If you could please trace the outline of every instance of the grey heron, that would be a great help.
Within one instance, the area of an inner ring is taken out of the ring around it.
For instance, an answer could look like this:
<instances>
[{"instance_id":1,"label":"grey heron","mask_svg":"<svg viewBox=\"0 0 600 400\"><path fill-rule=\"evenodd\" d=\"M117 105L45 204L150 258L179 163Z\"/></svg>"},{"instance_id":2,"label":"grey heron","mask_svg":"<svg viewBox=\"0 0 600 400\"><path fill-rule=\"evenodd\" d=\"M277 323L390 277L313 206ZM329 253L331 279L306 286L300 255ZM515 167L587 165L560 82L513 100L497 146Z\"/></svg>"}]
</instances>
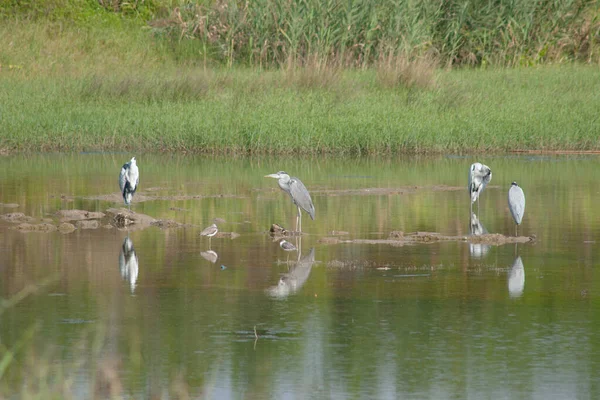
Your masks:
<instances>
[{"instance_id":1,"label":"grey heron","mask_svg":"<svg viewBox=\"0 0 600 400\"><path fill-rule=\"evenodd\" d=\"M131 240L128 235L124 241L122 245L121 251L119 257L119 267L121 275L123 279L129 282L130 286L130 290L133 295L135 288L138 275L139 268L138 263L138 258Z\"/></svg>"},{"instance_id":2,"label":"grey heron","mask_svg":"<svg viewBox=\"0 0 600 400\"><path fill-rule=\"evenodd\" d=\"M468 186L471 202L471 210L474 202L477 201L481 193L492 178L492 173L491 169L487 166L478 162L471 164L469 172L469 181ZM479 211L479 201L478 203L478 213Z\"/></svg>"},{"instance_id":3,"label":"grey heron","mask_svg":"<svg viewBox=\"0 0 600 400\"><path fill-rule=\"evenodd\" d=\"M203 230L200 234L202 236L207 236L209 239L209 247L210 249L211 238L217 234L218 233L218 229L217 225L213 223L213 224Z\"/></svg>"},{"instance_id":4,"label":"grey heron","mask_svg":"<svg viewBox=\"0 0 600 400\"><path fill-rule=\"evenodd\" d=\"M264 176L266 177L278 179L279 187L284 191L289 194L293 202L297 207L298 212L296 222L296 231L301 232L301 208L308 213L313 221L315 218L315 209L309 193L304 184L296 177L290 177L285 171L278 171L280 172Z\"/></svg>"},{"instance_id":5,"label":"grey heron","mask_svg":"<svg viewBox=\"0 0 600 400\"><path fill-rule=\"evenodd\" d=\"M515 234L517 237L518 231L518 226L521 224L525 209L525 196L523 191L516 182L512 182L511 186L508 193L508 203L509 209L516 224L516 229Z\"/></svg>"},{"instance_id":6,"label":"grey heron","mask_svg":"<svg viewBox=\"0 0 600 400\"><path fill-rule=\"evenodd\" d=\"M139 170L137 166L135 156L129 162L124 164L120 172L119 179L119 184L122 195L126 205L131 209L131 206L130 206L133 196L137 189L139 181Z\"/></svg>"}]
</instances>

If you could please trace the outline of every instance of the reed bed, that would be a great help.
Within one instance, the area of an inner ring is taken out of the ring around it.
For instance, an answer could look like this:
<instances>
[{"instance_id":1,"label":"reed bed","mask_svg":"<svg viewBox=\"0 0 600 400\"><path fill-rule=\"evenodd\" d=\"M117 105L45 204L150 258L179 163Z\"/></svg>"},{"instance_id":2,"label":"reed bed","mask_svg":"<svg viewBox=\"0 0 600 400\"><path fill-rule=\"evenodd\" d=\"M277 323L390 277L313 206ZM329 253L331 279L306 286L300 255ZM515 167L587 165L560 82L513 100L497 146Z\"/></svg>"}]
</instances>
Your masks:
<instances>
[{"instance_id":1,"label":"reed bed","mask_svg":"<svg viewBox=\"0 0 600 400\"><path fill-rule=\"evenodd\" d=\"M600 23L598 19L599 7L596 0L556 0L552 1L506 0L435 0L431 1L391 0L376 1L364 0L259 0L253 1L218 0L207 2L180 2L165 16L158 15L150 22L155 34L165 36L173 42L197 41L202 58L216 60L230 66L237 63L262 66L313 65L317 63L362 68L372 66L390 58L413 59L431 59L442 65L484 65L514 66L573 60L596 63Z\"/></svg>"}]
</instances>

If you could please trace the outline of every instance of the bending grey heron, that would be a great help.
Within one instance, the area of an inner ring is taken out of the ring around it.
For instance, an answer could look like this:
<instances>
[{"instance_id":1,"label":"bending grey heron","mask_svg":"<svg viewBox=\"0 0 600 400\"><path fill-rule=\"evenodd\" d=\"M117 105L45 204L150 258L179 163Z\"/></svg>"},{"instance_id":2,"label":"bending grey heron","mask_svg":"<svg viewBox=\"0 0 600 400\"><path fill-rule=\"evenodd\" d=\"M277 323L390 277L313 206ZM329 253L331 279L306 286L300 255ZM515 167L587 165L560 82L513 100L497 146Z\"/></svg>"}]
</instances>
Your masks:
<instances>
[{"instance_id":1,"label":"bending grey heron","mask_svg":"<svg viewBox=\"0 0 600 400\"><path fill-rule=\"evenodd\" d=\"M136 280L137 282L139 268L138 263L138 258L131 240L128 235L124 241L122 245L121 251L119 257L119 267L121 275L123 279L129 282L130 286L130 290L133 295L136 285Z\"/></svg>"},{"instance_id":2,"label":"bending grey heron","mask_svg":"<svg viewBox=\"0 0 600 400\"><path fill-rule=\"evenodd\" d=\"M468 187L471 200L471 210L474 202L477 201L481 193L492 178L492 172L489 167L478 162L471 164L469 172L469 180ZM479 212L479 201L478 203L478 214Z\"/></svg>"},{"instance_id":3,"label":"bending grey heron","mask_svg":"<svg viewBox=\"0 0 600 400\"><path fill-rule=\"evenodd\" d=\"M133 196L137 189L139 182L139 170L137 166L135 157L133 157L128 163L124 164L120 172L119 179L119 184L122 195L126 205L131 209L130 206Z\"/></svg>"},{"instance_id":4,"label":"bending grey heron","mask_svg":"<svg viewBox=\"0 0 600 400\"><path fill-rule=\"evenodd\" d=\"M315 218L315 209L309 193L304 184L296 177L290 177L285 171L278 171L280 172L264 176L266 177L278 179L278 184L281 189L289 194L293 202L297 206L298 212L296 223L296 231L301 232L301 208L308 213L313 221Z\"/></svg>"},{"instance_id":5,"label":"bending grey heron","mask_svg":"<svg viewBox=\"0 0 600 400\"><path fill-rule=\"evenodd\" d=\"M218 229L217 225L213 223L213 224L203 230L200 234L202 236L207 236L209 239L209 247L210 249L211 238L217 234L218 233Z\"/></svg>"},{"instance_id":6,"label":"bending grey heron","mask_svg":"<svg viewBox=\"0 0 600 400\"><path fill-rule=\"evenodd\" d=\"M511 186L508 193L508 203L509 209L516 224L516 228L515 235L518 236L518 226L521 224L524 213L525 207L525 198L523 190L518 186L516 182L512 182Z\"/></svg>"}]
</instances>

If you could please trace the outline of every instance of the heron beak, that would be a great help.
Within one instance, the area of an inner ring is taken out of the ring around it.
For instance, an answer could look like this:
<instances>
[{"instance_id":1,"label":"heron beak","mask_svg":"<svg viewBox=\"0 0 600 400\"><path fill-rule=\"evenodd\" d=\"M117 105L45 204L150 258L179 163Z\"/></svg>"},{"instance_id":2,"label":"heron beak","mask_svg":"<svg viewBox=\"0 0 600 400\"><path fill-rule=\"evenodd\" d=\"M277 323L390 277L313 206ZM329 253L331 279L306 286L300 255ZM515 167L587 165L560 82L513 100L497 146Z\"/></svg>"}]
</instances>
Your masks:
<instances>
[{"instance_id":1,"label":"heron beak","mask_svg":"<svg viewBox=\"0 0 600 400\"><path fill-rule=\"evenodd\" d=\"M279 175L277 174L272 174L268 175L263 176L265 177L279 179Z\"/></svg>"}]
</instances>

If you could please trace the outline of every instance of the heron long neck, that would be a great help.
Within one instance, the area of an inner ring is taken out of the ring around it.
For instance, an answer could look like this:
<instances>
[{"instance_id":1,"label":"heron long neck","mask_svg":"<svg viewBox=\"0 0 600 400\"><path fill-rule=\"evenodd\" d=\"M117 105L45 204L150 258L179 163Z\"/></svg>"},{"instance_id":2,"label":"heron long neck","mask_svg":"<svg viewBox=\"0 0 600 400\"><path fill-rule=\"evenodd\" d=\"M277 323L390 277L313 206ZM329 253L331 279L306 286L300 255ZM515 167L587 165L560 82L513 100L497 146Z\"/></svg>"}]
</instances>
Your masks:
<instances>
[{"instance_id":1,"label":"heron long neck","mask_svg":"<svg viewBox=\"0 0 600 400\"><path fill-rule=\"evenodd\" d=\"M290 180L291 180L289 176L285 175L280 178L279 177L278 184L282 190L287 191L289 192L290 188L289 190Z\"/></svg>"}]
</instances>

